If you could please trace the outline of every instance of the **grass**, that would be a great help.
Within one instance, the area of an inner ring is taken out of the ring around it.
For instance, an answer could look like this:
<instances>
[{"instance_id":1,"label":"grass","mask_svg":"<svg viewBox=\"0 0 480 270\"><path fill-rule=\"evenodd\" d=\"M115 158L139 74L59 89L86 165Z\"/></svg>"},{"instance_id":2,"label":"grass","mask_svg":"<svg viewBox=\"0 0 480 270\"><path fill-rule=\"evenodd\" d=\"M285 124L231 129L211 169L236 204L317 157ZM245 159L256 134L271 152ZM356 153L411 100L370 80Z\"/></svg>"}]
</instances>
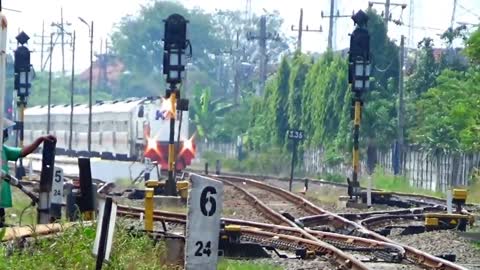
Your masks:
<instances>
[{"instance_id":1,"label":"grass","mask_svg":"<svg viewBox=\"0 0 480 270\"><path fill-rule=\"evenodd\" d=\"M467 202L474 203L480 203L480 181L476 180L478 181L474 181L472 185L469 188L469 194L467 200Z\"/></svg>"},{"instance_id":2,"label":"grass","mask_svg":"<svg viewBox=\"0 0 480 270\"><path fill-rule=\"evenodd\" d=\"M0 252L3 258L0 262L0 269L23 270L33 270L94 269L96 260L92 253L92 248L96 233L95 226L85 226L81 224L66 230L62 233L50 238L38 238L33 240L28 247L21 249L13 249L13 251L5 245L0 245ZM128 229L129 224L127 220L119 219L116 225L113 245L109 262L104 264L103 269L110 270L159 269L164 270L169 269L183 269L180 267L165 264L165 245L161 242L156 242L147 236L132 234ZM271 265L221 259L218 269L223 270L248 270L252 269L273 270L282 269ZM3 255L9 253L8 257Z\"/></svg>"},{"instance_id":3,"label":"grass","mask_svg":"<svg viewBox=\"0 0 480 270\"><path fill-rule=\"evenodd\" d=\"M12 225L19 225L21 220L21 225L28 224L36 224L37 215L36 206L30 206L31 202L30 198L25 195L25 194L15 187L11 187L12 192L13 206L12 208L6 208L6 223Z\"/></svg>"},{"instance_id":4,"label":"grass","mask_svg":"<svg viewBox=\"0 0 480 270\"><path fill-rule=\"evenodd\" d=\"M29 248L14 250L10 256L5 256L0 263L0 269L19 269L23 270L36 269L40 270L55 269L93 269L95 266L95 258L91 253L92 247L95 237L95 227L79 225L68 229L63 233L54 238L49 238L35 239ZM126 228L126 223L119 222L116 229L111 257L111 261L103 269L173 269L171 268L166 268L162 260L164 249L163 244L156 244L149 238L145 236L133 236L129 234ZM0 249L4 255L7 251L4 245Z\"/></svg>"},{"instance_id":5,"label":"grass","mask_svg":"<svg viewBox=\"0 0 480 270\"><path fill-rule=\"evenodd\" d=\"M395 176L387 173L381 168L377 167L372 175L373 187L379 189L396 192L411 193L433 196L440 197L446 197L443 193L412 186L410 184L405 177L401 176ZM361 182L362 186L367 186L367 179L362 179Z\"/></svg>"},{"instance_id":6,"label":"grass","mask_svg":"<svg viewBox=\"0 0 480 270\"><path fill-rule=\"evenodd\" d=\"M280 267L268 264L255 263L242 261L226 260L221 260L218 266L218 270L283 270Z\"/></svg>"}]
</instances>

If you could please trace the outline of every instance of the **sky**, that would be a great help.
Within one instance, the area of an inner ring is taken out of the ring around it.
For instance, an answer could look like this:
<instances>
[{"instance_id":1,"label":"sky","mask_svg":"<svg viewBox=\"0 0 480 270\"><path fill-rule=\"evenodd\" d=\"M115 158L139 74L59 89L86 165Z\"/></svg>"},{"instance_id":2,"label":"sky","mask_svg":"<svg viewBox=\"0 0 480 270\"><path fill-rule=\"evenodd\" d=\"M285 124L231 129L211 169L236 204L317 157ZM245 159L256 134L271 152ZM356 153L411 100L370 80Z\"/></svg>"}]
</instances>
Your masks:
<instances>
[{"instance_id":1,"label":"sky","mask_svg":"<svg viewBox=\"0 0 480 270\"><path fill-rule=\"evenodd\" d=\"M71 23L67 29L76 31L77 41L75 71L80 72L88 68L89 64L89 39L87 26L77 18L82 16L87 22L94 21L94 52L100 52L101 39L104 47L105 41L114 30L116 24L126 15L137 15L142 5L148 5L152 0L18 0L2 0L3 7L22 11L20 13L4 10L8 23L8 35L10 40L7 49L11 52L16 46L15 36L23 29L31 38L28 47L33 50L32 63L36 70L40 70L42 22L45 21L45 35L48 36L53 29L50 25L54 22L60 22L61 7L63 9L64 20ZM293 1L279 0L251 0L251 9L253 13L261 14L267 11L278 10L284 19L283 31L291 36L296 37L297 33L290 31L291 24L298 25L300 7L304 10L304 24L312 28L317 28L321 25L324 33L303 33L303 51L320 52L325 50L327 45L328 25L328 18L321 19L321 11L329 15L330 0L297 0ZM443 46L437 35L443 31L435 29L445 29L450 26L454 0L414 0L414 39L405 41L412 46L426 36L434 38L436 46ZM211 12L217 9L226 9L245 10L247 0L177 0L189 8L198 7ZM480 0L458 0L455 22L480 23ZM336 26L336 49L348 48L349 33L353 30L353 22L348 18L338 18ZM368 0L335 0L338 9L341 14L351 15L353 10L357 11L367 7ZM411 0L392 0L391 3L407 4L407 8L403 10L399 7L392 7L392 19L403 19L404 23L409 24L410 6ZM409 36L408 28L389 23L389 36L398 41L401 35ZM52 67L53 71L61 71L62 67L60 46L55 47ZM65 68L68 73L71 69L71 49L68 44L65 48ZM375 4L374 9L383 10L384 6ZM46 37L44 41L48 44L50 38Z\"/></svg>"}]
</instances>

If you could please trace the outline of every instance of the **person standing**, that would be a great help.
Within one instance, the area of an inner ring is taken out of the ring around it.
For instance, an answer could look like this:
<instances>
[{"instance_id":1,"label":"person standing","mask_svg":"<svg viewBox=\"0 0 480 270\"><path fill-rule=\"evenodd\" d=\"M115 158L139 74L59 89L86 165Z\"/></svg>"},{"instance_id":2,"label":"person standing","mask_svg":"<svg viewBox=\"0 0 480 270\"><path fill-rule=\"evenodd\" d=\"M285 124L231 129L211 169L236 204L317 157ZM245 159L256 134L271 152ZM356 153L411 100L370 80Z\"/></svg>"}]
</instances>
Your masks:
<instances>
[{"instance_id":1,"label":"person standing","mask_svg":"<svg viewBox=\"0 0 480 270\"><path fill-rule=\"evenodd\" d=\"M5 143L8 139L9 128L13 128L16 123L4 117L3 143L2 160L2 171L8 174L9 170L8 161L15 161L21 157L25 157L36 150L44 141L49 141L56 142L56 137L52 135L49 135L38 137L33 143L22 148L6 146ZM7 181L1 181L0 194L0 227L3 227L5 224L5 209L13 206L12 200L11 187Z\"/></svg>"}]
</instances>

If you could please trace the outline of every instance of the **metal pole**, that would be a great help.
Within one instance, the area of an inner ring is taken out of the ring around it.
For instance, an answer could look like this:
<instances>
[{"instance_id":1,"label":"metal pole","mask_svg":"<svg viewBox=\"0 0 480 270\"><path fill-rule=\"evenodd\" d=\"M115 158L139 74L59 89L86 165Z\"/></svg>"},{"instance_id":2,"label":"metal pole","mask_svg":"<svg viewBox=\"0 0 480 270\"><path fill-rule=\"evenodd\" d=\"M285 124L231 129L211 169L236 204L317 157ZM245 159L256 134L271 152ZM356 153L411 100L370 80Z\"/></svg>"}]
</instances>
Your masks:
<instances>
[{"instance_id":1,"label":"metal pole","mask_svg":"<svg viewBox=\"0 0 480 270\"><path fill-rule=\"evenodd\" d=\"M300 11L299 28L298 33L297 50L302 51L302 40L303 22L303 10L301 7Z\"/></svg>"},{"instance_id":2,"label":"metal pole","mask_svg":"<svg viewBox=\"0 0 480 270\"><path fill-rule=\"evenodd\" d=\"M292 186L294 174L295 160L297 145L297 141L295 138L293 141L293 142L292 160L291 161L291 172L289 184L289 190L291 193L292 189Z\"/></svg>"},{"instance_id":3,"label":"metal pole","mask_svg":"<svg viewBox=\"0 0 480 270\"><path fill-rule=\"evenodd\" d=\"M90 158L80 157L78 160L79 171L80 189L80 193L79 200L81 200L77 202L85 220L94 220L95 201L93 185L91 173L91 169Z\"/></svg>"},{"instance_id":4,"label":"metal pole","mask_svg":"<svg viewBox=\"0 0 480 270\"><path fill-rule=\"evenodd\" d=\"M42 24L42 28L41 45L41 58L40 62L41 60L40 68L43 73L44 68L43 70L44 49L44 25L45 23L43 19Z\"/></svg>"},{"instance_id":5,"label":"metal pole","mask_svg":"<svg viewBox=\"0 0 480 270\"><path fill-rule=\"evenodd\" d=\"M237 52L238 54L239 44L239 37L240 33L241 32L237 31L236 36L236 50L234 56L234 104L236 105L238 104L239 92L239 76L238 57Z\"/></svg>"},{"instance_id":6,"label":"metal pole","mask_svg":"<svg viewBox=\"0 0 480 270\"><path fill-rule=\"evenodd\" d=\"M103 214L101 232L100 230L100 235L96 264L96 270L101 270L102 268L106 253L109 230L113 230L113 228L109 228L113 201L111 197L107 197L105 203Z\"/></svg>"},{"instance_id":7,"label":"metal pole","mask_svg":"<svg viewBox=\"0 0 480 270\"><path fill-rule=\"evenodd\" d=\"M260 53L261 57L260 62L260 87L257 92L257 96L261 96L264 90L266 81L267 74L266 67L266 41L267 37L266 28L266 16L262 16L260 19L260 38L259 36Z\"/></svg>"},{"instance_id":8,"label":"metal pole","mask_svg":"<svg viewBox=\"0 0 480 270\"><path fill-rule=\"evenodd\" d=\"M397 152L398 156L397 160L399 163L399 174L402 174L403 170L403 160L404 138L404 77L403 73L404 61L404 40L405 38L402 34L401 38L399 58L400 67L399 70L399 89L398 122L398 147Z\"/></svg>"},{"instance_id":9,"label":"metal pole","mask_svg":"<svg viewBox=\"0 0 480 270\"><path fill-rule=\"evenodd\" d=\"M168 179L166 185L166 194L172 196L176 196L176 187L174 175L174 170L176 169L175 160L175 147L174 143L175 143L174 137L175 133L175 117L170 118L170 125L169 144L168 151L169 149L168 158L169 168L168 175ZM175 86L171 86L170 101L172 103L172 107L175 115L176 106L175 108L176 100L176 91Z\"/></svg>"},{"instance_id":10,"label":"metal pole","mask_svg":"<svg viewBox=\"0 0 480 270\"><path fill-rule=\"evenodd\" d=\"M3 132L3 126L4 106L5 96L6 66L7 31L7 27L6 18L1 12L2 5L0 0L0 19L1 23L0 25L1 29L0 36L0 128ZM0 178L0 192L1 195L1 189L3 184L3 179ZM0 224L3 221L4 215L0 215ZM0 155L0 164L2 164L2 155ZM3 147L0 151L0 153L3 153ZM0 200L2 196L0 195Z\"/></svg>"},{"instance_id":11,"label":"metal pole","mask_svg":"<svg viewBox=\"0 0 480 270\"><path fill-rule=\"evenodd\" d=\"M50 222L50 193L52 188L53 176L54 165L55 159L55 152L56 142L46 141L43 143L42 164L42 169L40 178L39 193L39 201L37 210L38 214L38 224L46 224Z\"/></svg>"},{"instance_id":12,"label":"metal pole","mask_svg":"<svg viewBox=\"0 0 480 270\"><path fill-rule=\"evenodd\" d=\"M65 76L65 61L64 48L65 44L64 39L64 29L63 12L63 6L61 9L61 37L62 47L61 45L62 53L62 76Z\"/></svg>"},{"instance_id":13,"label":"metal pole","mask_svg":"<svg viewBox=\"0 0 480 270\"><path fill-rule=\"evenodd\" d=\"M73 125L73 121L74 101L74 80L75 74L74 76L75 58L75 49L76 35L74 30L72 38L72 62L71 81L71 85L70 104L71 108L70 113L69 134L69 150L70 154L72 150L72 145Z\"/></svg>"},{"instance_id":14,"label":"metal pole","mask_svg":"<svg viewBox=\"0 0 480 270\"><path fill-rule=\"evenodd\" d=\"M355 104L354 111L354 127L353 140L354 138L353 145L353 172L352 177L353 185L354 187L358 187L359 186L358 182L359 162L359 135L361 115L361 111L362 107L361 102L361 95L358 91L357 93L356 91L354 100ZM354 189L354 193L356 193L356 190ZM357 194L354 195L357 196Z\"/></svg>"},{"instance_id":15,"label":"metal pole","mask_svg":"<svg viewBox=\"0 0 480 270\"><path fill-rule=\"evenodd\" d=\"M53 33L51 33L50 42L50 51L49 68L49 72L48 91L48 99L47 118L47 134L50 133L50 121L51 117L50 113L51 101L51 97L52 77L52 66L53 46Z\"/></svg>"},{"instance_id":16,"label":"metal pole","mask_svg":"<svg viewBox=\"0 0 480 270\"><path fill-rule=\"evenodd\" d=\"M334 12L335 0L331 0L330 4L330 8L329 25L328 42L327 48L330 50L332 49L333 39L333 32L334 16Z\"/></svg>"},{"instance_id":17,"label":"metal pole","mask_svg":"<svg viewBox=\"0 0 480 270\"><path fill-rule=\"evenodd\" d=\"M93 21L91 22L90 35L90 60L89 81L89 112L88 133L88 152L92 151L91 150L91 142L92 122L92 85L93 65L93 30L94 32L93 25Z\"/></svg>"},{"instance_id":18,"label":"metal pole","mask_svg":"<svg viewBox=\"0 0 480 270\"><path fill-rule=\"evenodd\" d=\"M385 16L384 20L386 32L388 32L388 25L390 14L390 0L386 0L385 7Z\"/></svg>"},{"instance_id":19,"label":"metal pole","mask_svg":"<svg viewBox=\"0 0 480 270\"><path fill-rule=\"evenodd\" d=\"M18 147L23 148L24 144L24 115L26 103L26 99L25 98L21 98L18 102L19 110L19 123L20 129L18 130L19 136L19 143ZM16 178L21 179L26 175L24 166L23 165L23 158L19 157L19 165L16 169ZM24 72L25 78L25 83L27 86L29 82L28 79L28 72ZM21 71L20 76L22 76L23 75ZM27 90L28 92L28 87Z\"/></svg>"}]
</instances>

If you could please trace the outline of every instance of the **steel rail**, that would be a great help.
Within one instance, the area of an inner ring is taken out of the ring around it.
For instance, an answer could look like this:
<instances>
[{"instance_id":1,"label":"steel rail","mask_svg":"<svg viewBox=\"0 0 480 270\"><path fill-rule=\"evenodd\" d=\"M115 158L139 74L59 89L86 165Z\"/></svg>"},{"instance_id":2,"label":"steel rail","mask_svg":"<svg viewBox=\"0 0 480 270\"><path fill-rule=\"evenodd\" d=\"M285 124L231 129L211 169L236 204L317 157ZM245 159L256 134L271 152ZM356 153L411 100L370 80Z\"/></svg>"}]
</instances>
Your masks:
<instances>
[{"instance_id":1,"label":"steel rail","mask_svg":"<svg viewBox=\"0 0 480 270\"><path fill-rule=\"evenodd\" d=\"M248 239L257 241L259 236L264 240L259 242L267 241L281 247L289 249L293 247L299 247L306 248L317 253L324 254L335 259L335 261L345 269L364 269L359 266L355 266L349 255L342 252L339 255L338 251L322 244L318 239L330 243L342 246L344 248L355 250L372 250L388 252L395 252L400 260L405 252L401 247L396 245L379 241L352 236L348 236L334 233L323 232L305 229L317 238L314 240L305 238L305 234L299 228L270 224L226 218L222 218L222 222L226 225L236 225L241 226L240 229L242 236L249 235ZM168 212L155 210L153 218L156 221L161 221L182 224L186 223L186 214L175 214L176 218L182 216L184 219L172 218L171 212ZM131 217L140 217L142 209L121 206L119 204L117 213L122 216ZM266 241L264 237L267 237Z\"/></svg>"},{"instance_id":2,"label":"steel rail","mask_svg":"<svg viewBox=\"0 0 480 270\"><path fill-rule=\"evenodd\" d=\"M240 182L244 182L246 181L259 187L263 187L268 190L277 194L283 194L284 198L296 204L301 207L306 207L318 213L314 214L320 215L325 214L329 216L330 219L336 223L343 223L344 226L354 228L360 233L379 241L382 241L398 245L405 249L407 259L429 269L461 270L466 270L467 268L461 266L440 258L434 256L409 246L397 243L394 241L375 232L369 230L363 226L338 215L327 211L316 206L307 200L295 194L289 192L280 188L276 187L254 180L240 177L219 175L218 177Z\"/></svg>"},{"instance_id":3,"label":"steel rail","mask_svg":"<svg viewBox=\"0 0 480 270\"><path fill-rule=\"evenodd\" d=\"M434 204L447 205L444 198L428 195L412 193L394 192L387 191L389 193L401 197L412 197L417 199L434 201L433 205ZM248 178L253 179L259 179L263 180L268 179L272 179L280 181L289 181L289 178L284 178L276 176L266 175L260 175L240 173L230 173L222 173L222 176L232 176ZM307 178L297 178L293 181L298 181L309 180L313 184L327 185L347 188L349 186L345 183L341 183L320 179ZM473 207L480 208L480 204L476 203L466 203L465 206L468 207ZM197 173L201 174L204 172L200 170L188 169L188 171ZM385 191L385 190L373 188L372 191ZM362 190L366 190L366 188L362 188ZM421 203L420 201L417 202Z\"/></svg>"},{"instance_id":4,"label":"steel rail","mask_svg":"<svg viewBox=\"0 0 480 270\"><path fill-rule=\"evenodd\" d=\"M325 250L324 253L328 250L327 254L335 254L333 256L335 260L340 266L345 265L351 266L349 269L369 269L366 265L354 257L340 250L326 242L320 240L308 232L299 228L297 224L270 208L255 196L243 188L227 180L220 178L214 178L234 187L241 192L246 196L251 199L251 202L254 202L254 206L256 207L269 218L273 221L278 221L282 223L298 229L302 237L318 243Z\"/></svg>"},{"instance_id":5,"label":"steel rail","mask_svg":"<svg viewBox=\"0 0 480 270\"><path fill-rule=\"evenodd\" d=\"M416 208L395 210L377 211L366 212L360 213L339 213L338 215L352 221L356 221L365 219L376 216L393 216L402 215L419 214L435 212L443 211L445 207L441 206L434 207L430 207ZM316 226L324 224L328 222L329 216L328 214L322 214L318 215L315 215L298 218L297 221L301 222L304 226L309 227Z\"/></svg>"}]
</instances>

